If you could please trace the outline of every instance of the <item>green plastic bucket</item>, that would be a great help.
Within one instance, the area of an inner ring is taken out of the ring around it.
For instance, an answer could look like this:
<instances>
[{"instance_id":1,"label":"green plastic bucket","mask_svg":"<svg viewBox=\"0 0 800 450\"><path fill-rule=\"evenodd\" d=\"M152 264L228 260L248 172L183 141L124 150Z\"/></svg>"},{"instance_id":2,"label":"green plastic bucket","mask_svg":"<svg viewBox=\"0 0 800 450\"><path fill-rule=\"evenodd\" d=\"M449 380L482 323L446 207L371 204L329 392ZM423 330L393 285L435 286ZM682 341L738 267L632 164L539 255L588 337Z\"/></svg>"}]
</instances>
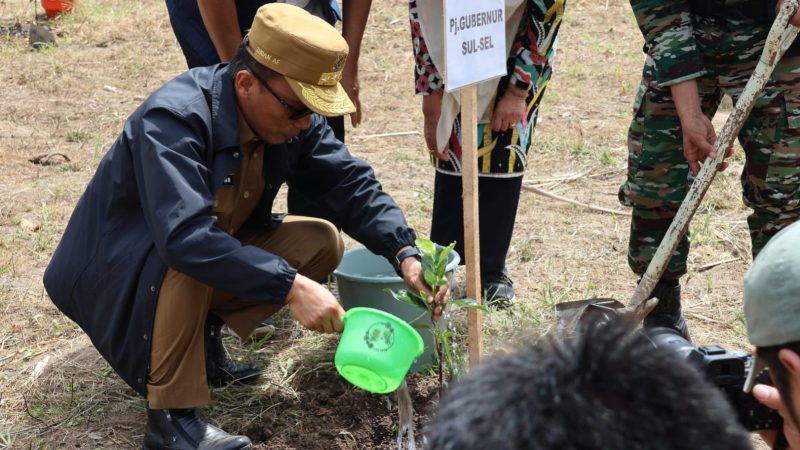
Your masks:
<instances>
[{"instance_id":1,"label":"green plastic bucket","mask_svg":"<svg viewBox=\"0 0 800 450\"><path fill-rule=\"evenodd\" d=\"M394 315L372 308L359 308L350 309L343 318L344 329L335 356L335 365L339 373L352 384L369 392L382 394L392 392L397 389L404 379L413 361L423 352L424 346L422 338L409 324Z\"/></svg>"},{"instance_id":2,"label":"green plastic bucket","mask_svg":"<svg viewBox=\"0 0 800 450\"><path fill-rule=\"evenodd\" d=\"M346 250L339 266L334 273L340 300L345 310L358 307L375 308L397 316L413 326L430 326L430 319L421 309L398 301L383 290L387 288L394 290L407 289L405 283L394 271L393 267L384 257L374 254L364 247ZM418 329L426 348L412 365L411 372L418 372L435 362L435 353L432 334L427 329ZM450 279L460 260L459 254L453 251L448 254L447 274Z\"/></svg>"}]
</instances>

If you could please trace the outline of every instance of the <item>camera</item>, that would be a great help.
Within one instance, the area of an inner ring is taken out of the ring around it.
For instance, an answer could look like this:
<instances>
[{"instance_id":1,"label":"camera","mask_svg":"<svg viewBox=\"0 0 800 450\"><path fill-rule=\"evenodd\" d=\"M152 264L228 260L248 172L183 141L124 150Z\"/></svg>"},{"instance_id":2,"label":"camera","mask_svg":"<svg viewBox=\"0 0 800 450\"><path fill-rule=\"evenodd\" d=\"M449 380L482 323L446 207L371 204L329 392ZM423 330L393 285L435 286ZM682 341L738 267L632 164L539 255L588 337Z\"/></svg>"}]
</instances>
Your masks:
<instances>
[{"instance_id":1,"label":"camera","mask_svg":"<svg viewBox=\"0 0 800 450\"><path fill-rule=\"evenodd\" d=\"M643 332L658 349L667 349L703 372L710 381L722 391L734 410L741 424L749 431L781 429L783 422L778 412L758 402L751 394L743 392L743 387L753 364L753 356L745 352L730 352L718 345L695 346L673 329L664 327L645 328ZM757 378L757 383L772 385L768 371L764 370Z\"/></svg>"}]
</instances>

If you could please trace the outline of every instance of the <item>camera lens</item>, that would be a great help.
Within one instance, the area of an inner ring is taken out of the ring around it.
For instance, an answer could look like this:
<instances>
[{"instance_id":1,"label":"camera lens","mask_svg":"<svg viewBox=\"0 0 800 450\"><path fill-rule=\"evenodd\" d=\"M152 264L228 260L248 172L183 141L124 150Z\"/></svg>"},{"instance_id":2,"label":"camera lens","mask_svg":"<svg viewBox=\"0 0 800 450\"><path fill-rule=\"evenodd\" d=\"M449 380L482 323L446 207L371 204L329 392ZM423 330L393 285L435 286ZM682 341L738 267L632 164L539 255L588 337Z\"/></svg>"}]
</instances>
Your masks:
<instances>
[{"instance_id":1,"label":"camera lens","mask_svg":"<svg viewBox=\"0 0 800 450\"><path fill-rule=\"evenodd\" d=\"M651 341L654 347L660 351L665 350L675 354L700 370L717 388L721 390L737 415L740 422L749 431L769 429L779 429L782 425L782 420L777 412L761 404L751 395L743 393L742 388L752 365L752 356L743 352L729 352L717 345L709 345L701 347L696 347L689 341L683 337L674 329L663 327L641 329L641 334ZM760 382L769 383L769 377L765 370L760 376Z\"/></svg>"},{"instance_id":2,"label":"camera lens","mask_svg":"<svg viewBox=\"0 0 800 450\"><path fill-rule=\"evenodd\" d=\"M703 368L703 354L689 341L674 329L665 327L655 327L651 328L646 328L642 329L642 334L648 338L653 344L656 349L668 351L677 355L682 359L699 368Z\"/></svg>"}]
</instances>

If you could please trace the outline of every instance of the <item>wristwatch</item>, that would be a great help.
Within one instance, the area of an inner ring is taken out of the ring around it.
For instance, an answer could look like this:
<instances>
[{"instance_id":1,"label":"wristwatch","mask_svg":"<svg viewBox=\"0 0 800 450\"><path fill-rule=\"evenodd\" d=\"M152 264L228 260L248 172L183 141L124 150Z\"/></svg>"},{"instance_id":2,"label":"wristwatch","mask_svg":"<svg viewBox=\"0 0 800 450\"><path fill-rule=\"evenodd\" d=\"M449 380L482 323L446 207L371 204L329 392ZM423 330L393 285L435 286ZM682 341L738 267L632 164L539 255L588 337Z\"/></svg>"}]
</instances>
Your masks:
<instances>
[{"instance_id":1,"label":"wristwatch","mask_svg":"<svg viewBox=\"0 0 800 450\"><path fill-rule=\"evenodd\" d=\"M402 263L406 258L411 257L415 257L420 259L421 255L420 250L415 246L413 246L399 252L395 257L393 263L395 271L402 279L402 274L401 267Z\"/></svg>"}]
</instances>

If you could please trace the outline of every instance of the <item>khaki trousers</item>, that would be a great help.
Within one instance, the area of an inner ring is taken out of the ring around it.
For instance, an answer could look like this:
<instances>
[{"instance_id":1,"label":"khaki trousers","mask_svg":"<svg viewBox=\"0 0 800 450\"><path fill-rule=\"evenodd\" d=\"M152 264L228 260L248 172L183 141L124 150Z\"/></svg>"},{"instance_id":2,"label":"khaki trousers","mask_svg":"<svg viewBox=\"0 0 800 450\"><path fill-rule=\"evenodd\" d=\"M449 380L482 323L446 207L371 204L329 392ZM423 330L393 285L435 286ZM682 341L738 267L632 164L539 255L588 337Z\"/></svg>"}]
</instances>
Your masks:
<instances>
[{"instance_id":1,"label":"khaki trousers","mask_svg":"<svg viewBox=\"0 0 800 450\"><path fill-rule=\"evenodd\" d=\"M259 304L216 290L186 275L169 268L162 283L155 316L147 387L149 407L155 409L192 408L210 404L205 365L204 330L207 316L210 311L219 317L240 336L249 336L262 321L279 311L284 305ZM301 274L314 280L322 280L332 273L341 260L344 246L340 233L334 225L322 219L288 215L277 229L254 233L236 233L243 244L256 246L282 257Z\"/></svg>"}]
</instances>

